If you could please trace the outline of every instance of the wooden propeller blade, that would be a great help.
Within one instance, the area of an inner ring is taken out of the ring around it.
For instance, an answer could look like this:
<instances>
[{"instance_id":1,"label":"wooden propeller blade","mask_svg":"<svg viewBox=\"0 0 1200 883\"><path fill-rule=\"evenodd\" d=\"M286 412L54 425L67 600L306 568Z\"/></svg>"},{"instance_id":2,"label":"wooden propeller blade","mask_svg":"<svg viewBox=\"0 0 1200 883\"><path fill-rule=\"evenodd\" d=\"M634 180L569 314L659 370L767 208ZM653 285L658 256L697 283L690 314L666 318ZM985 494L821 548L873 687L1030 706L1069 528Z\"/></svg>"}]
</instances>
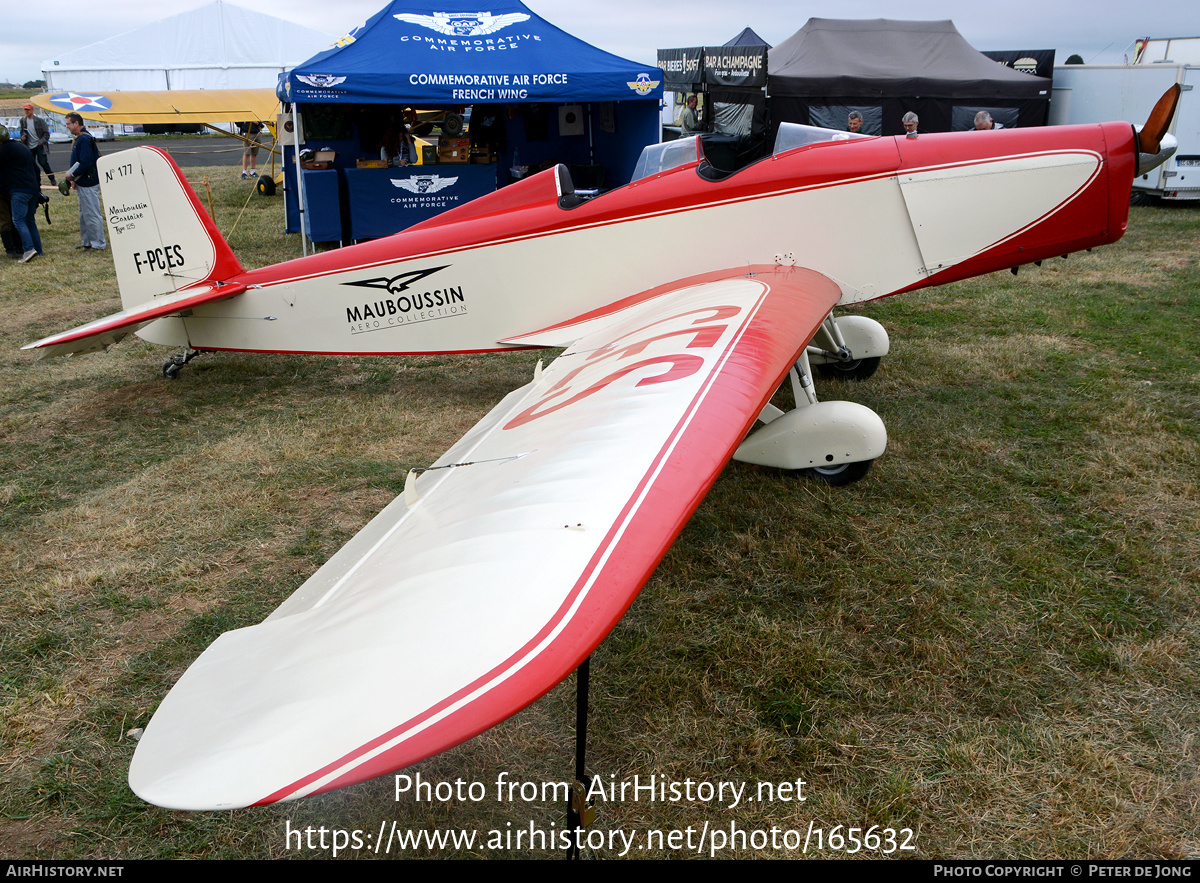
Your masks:
<instances>
[{"instance_id":1,"label":"wooden propeller blade","mask_svg":"<svg viewBox=\"0 0 1200 883\"><path fill-rule=\"evenodd\" d=\"M1160 150L1162 138L1168 131L1182 91L1179 84L1174 84L1158 100L1140 134L1140 149L1142 153L1155 154Z\"/></svg>"}]
</instances>

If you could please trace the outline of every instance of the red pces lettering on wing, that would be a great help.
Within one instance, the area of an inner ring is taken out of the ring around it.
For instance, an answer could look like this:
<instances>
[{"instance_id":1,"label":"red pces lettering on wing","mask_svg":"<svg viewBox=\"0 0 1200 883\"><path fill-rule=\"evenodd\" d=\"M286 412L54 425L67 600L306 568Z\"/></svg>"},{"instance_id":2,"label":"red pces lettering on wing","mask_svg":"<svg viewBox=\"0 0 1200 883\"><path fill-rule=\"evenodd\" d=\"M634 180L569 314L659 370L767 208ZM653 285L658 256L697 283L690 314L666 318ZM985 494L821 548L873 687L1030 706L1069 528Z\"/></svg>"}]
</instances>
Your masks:
<instances>
[{"instance_id":1,"label":"red pces lettering on wing","mask_svg":"<svg viewBox=\"0 0 1200 883\"><path fill-rule=\"evenodd\" d=\"M685 350L710 349L716 346L730 326L724 320L741 313L741 308L734 306L719 306L684 312L623 334L610 343L590 353L582 365L572 370L550 388L532 405L522 411L504 425L503 429L513 429L568 406L590 396L632 373L658 365L670 365L666 370L642 377L633 386L638 387L678 380L700 371L705 361L702 356L689 353L667 353L656 355L617 367L598 379L591 379L604 368L601 364L612 360L618 364L645 354L647 350L665 349L664 342L681 337L689 338L683 346ZM670 325L691 318L689 322L673 329Z\"/></svg>"},{"instance_id":2,"label":"red pces lettering on wing","mask_svg":"<svg viewBox=\"0 0 1200 883\"><path fill-rule=\"evenodd\" d=\"M666 371L641 378L634 387L667 382L691 375L703 367L704 359L698 356L687 354L676 354L646 359L616 370L572 397L553 405L547 406L550 401L569 392L569 386L552 392L505 424L504 429L512 429L559 410L595 393L632 372L655 365L667 363L671 365Z\"/></svg>"}]
</instances>

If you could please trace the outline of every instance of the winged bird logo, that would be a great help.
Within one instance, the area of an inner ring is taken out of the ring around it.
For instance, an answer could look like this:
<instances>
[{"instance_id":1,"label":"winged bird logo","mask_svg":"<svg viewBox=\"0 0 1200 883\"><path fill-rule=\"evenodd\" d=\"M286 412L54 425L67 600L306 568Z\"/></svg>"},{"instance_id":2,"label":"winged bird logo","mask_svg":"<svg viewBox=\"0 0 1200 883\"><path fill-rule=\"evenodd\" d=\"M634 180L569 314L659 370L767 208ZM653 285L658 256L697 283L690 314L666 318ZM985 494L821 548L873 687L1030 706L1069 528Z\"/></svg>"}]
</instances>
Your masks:
<instances>
[{"instance_id":1,"label":"winged bird logo","mask_svg":"<svg viewBox=\"0 0 1200 883\"><path fill-rule=\"evenodd\" d=\"M641 95L646 95L659 85L659 80L651 80L648 74L644 73L640 73L634 82L627 82L627 85L634 91Z\"/></svg>"},{"instance_id":2,"label":"winged bird logo","mask_svg":"<svg viewBox=\"0 0 1200 883\"><path fill-rule=\"evenodd\" d=\"M457 182L458 177L444 177L435 174L431 175L420 175L405 179L391 179L393 186L419 194L429 194L437 192L451 186Z\"/></svg>"},{"instance_id":3,"label":"winged bird logo","mask_svg":"<svg viewBox=\"0 0 1200 883\"><path fill-rule=\"evenodd\" d=\"M404 292L411 286L431 275L445 269L451 265L444 265L431 268L408 272L392 277L377 277L369 279L347 282L342 284L385 289L394 294Z\"/></svg>"},{"instance_id":4,"label":"winged bird logo","mask_svg":"<svg viewBox=\"0 0 1200 883\"><path fill-rule=\"evenodd\" d=\"M312 75L297 75L297 79L311 86L318 88L329 88L345 82L347 78L343 76L336 76L324 74L314 74Z\"/></svg>"},{"instance_id":5,"label":"winged bird logo","mask_svg":"<svg viewBox=\"0 0 1200 883\"><path fill-rule=\"evenodd\" d=\"M449 36L465 37L487 35L509 26L529 19L530 15L522 13L509 13L496 16L489 12L463 13L436 12L431 15L423 15L408 13L394 14L396 19L427 28Z\"/></svg>"}]
</instances>

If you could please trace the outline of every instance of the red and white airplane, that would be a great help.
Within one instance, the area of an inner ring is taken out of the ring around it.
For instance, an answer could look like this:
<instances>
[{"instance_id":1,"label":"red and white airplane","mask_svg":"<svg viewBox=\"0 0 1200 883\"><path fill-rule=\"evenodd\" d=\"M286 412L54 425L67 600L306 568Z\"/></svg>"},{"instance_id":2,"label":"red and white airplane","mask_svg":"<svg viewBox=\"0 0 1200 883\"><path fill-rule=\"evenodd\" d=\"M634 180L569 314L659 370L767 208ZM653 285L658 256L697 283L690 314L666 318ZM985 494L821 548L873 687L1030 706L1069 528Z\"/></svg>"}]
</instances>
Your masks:
<instances>
[{"instance_id":1,"label":"red and white airplane","mask_svg":"<svg viewBox=\"0 0 1200 883\"><path fill-rule=\"evenodd\" d=\"M405 491L261 624L223 634L182 676L148 724L130 767L131 788L149 802L180 809L230 808L293 799L355 783L417 762L491 727L544 694L577 667L614 627L730 458L789 469L814 469L833 483L854 480L885 449L886 431L873 411L848 402L817 402L809 375L812 360L862 376L888 351L887 334L870 319L830 316L835 307L1016 266L1116 241L1125 230L1132 179L1172 150L1161 143L1173 109L1161 105L1140 135L1127 123L874 139L784 125L774 154L731 174L710 167L696 139L646 149L639 179L591 200L577 198L563 166L541 173L390 238L245 272L168 156L146 146L103 158L101 174L124 312L30 345L42 356L94 351L135 330L149 341L196 350L369 354L472 352L534 346L567 346L565 352L502 402L428 470L410 472ZM785 414L768 401L790 371L798 407Z\"/></svg>"}]
</instances>

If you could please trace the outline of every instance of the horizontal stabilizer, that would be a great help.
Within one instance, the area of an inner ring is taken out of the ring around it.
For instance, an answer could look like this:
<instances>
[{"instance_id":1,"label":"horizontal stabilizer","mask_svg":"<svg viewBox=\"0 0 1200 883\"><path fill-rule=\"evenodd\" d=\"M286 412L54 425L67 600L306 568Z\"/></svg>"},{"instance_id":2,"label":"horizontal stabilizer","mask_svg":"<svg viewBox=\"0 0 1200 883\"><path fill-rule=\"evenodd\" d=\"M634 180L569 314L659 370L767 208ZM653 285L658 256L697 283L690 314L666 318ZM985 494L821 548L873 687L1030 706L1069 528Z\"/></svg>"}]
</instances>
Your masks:
<instances>
[{"instance_id":1,"label":"horizontal stabilizer","mask_svg":"<svg viewBox=\"0 0 1200 883\"><path fill-rule=\"evenodd\" d=\"M159 297L154 300L24 346L22 350L35 350L38 360L60 356L82 354L103 350L153 321L168 316L179 315L196 306L233 297L246 290L246 285L211 286L200 291L193 290Z\"/></svg>"}]
</instances>

